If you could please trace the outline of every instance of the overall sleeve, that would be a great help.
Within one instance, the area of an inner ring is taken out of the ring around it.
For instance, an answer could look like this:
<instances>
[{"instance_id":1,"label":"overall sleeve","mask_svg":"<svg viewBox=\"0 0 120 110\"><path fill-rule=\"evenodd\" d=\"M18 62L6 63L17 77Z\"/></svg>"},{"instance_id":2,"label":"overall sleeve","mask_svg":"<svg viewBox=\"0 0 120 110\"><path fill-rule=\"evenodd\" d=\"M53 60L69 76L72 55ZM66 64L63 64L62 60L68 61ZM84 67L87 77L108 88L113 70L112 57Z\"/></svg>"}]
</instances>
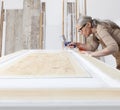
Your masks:
<instances>
[{"instance_id":1,"label":"overall sleeve","mask_svg":"<svg viewBox=\"0 0 120 110\"><path fill-rule=\"evenodd\" d=\"M94 57L99 57L109 55L114 53L120 50L119 49L119 48L117 43L112 36L108 31L108 29L103 26L100 25L99 27L98 25L97 32L98 35L102 41L103 43L104 41L105 47L105 48L99 51L94 52L90 55Z\"/></svg>"},{"instance_id":2,"label":"overall sleeve","mask_svg":"<svg viewBox=\"0 0 120 110\"><path fill-rule=\"evenodd\" d=\"M107 29L103 26L99 25L97 33L100 37L106 46L104 49L107 49L109 52L111 54L118 51L119 49L117 42L115 41L113 37L108 31L108 29Z\"/></svg>"}]
</instances>

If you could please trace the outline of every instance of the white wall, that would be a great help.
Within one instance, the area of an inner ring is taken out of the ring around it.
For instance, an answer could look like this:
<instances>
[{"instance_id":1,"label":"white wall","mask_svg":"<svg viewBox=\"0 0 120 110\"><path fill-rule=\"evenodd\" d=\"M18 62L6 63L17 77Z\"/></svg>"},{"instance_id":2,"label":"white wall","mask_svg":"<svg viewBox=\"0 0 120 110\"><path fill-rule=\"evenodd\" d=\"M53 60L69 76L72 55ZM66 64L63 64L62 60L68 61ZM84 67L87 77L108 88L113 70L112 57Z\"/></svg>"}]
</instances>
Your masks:
<instances>
[{"instance_id":1,"label":"white wall","mask_svg":"<svg viewBox=\"0 0 120 110\"><path fill-rule=\"evenodd\" d=\"M87 0L87 15L89 15L96 18L105 19L109 19L114 20L119 19L120 21L120 10L119 12L120 8L120 0Z\"/></svg>"},{"instance_id":2,"label":"white wall","mask_svg":"<svg viewBox=\"0 0 120 110\"><path fill-rule=\"evenodd\" d=\"M23 0L4 0L4 8L7 9L22 9L23 7Z\"/></svg>"},{"instance_id":3,"label":"white wall","mask_svg":"<svg viewBox=\"0 0 120 110\"><path fill-rule=\"evenodd\" d=\"M3 8L6 9L23 9L23 0L3 0L4 1L4 5ZM1 0L0 1L0 12L1 12L1 6L2 0ZM0 14L1 14L1 13L0 13Z\"/></svg>"},{"instance_id":4,"label":"white wall","mask_svg":"<svg viewBox=\"0 0 120 110\"><path fill-rule=\"evenodd\" d=\"M62 0L46 0L46 42L45 49L62 49L62 45L61 41L62 42L60 38L61 34L62 26L61 28L62 24L62 7L61 9L62 5Z\"/></svg>"}]
</instances>

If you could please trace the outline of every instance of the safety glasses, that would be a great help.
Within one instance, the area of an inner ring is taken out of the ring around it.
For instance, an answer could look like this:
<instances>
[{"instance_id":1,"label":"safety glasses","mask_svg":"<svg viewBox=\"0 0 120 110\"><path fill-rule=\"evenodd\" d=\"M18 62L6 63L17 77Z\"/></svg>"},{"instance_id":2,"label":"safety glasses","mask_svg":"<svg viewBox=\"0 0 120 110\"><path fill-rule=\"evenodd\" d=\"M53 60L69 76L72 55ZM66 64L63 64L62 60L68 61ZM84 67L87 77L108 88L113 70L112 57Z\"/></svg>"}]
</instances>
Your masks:
<instances>
[{"instance_id":1,"label":"safety glasses","mask_svg":"<svg viewBox=\"0 0 120 110\"><path fill-rule=\"evenodd\" d=\"M83 26L78 29L78 33L79 32L87 25L85 23Z\"/></svg>"}]
</instances>

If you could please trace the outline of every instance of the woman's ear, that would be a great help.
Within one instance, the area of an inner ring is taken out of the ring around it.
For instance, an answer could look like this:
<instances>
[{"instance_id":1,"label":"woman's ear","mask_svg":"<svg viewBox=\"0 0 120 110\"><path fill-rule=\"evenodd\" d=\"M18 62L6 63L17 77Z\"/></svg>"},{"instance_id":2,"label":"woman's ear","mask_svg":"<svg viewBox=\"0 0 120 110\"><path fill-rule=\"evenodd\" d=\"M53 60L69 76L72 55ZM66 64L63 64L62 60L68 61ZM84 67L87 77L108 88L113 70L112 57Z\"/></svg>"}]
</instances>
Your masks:
<instances>
[{"instance_id":1,"label":"woman's ear","mask_svg":"<svg viewBox=\"0 0 120 110\"><path fill-rule=\"evenodd\" d=\"M88 27L92 27L91 23L89 22L87 22L86 26Z\"/></svg>"}]
</instances>

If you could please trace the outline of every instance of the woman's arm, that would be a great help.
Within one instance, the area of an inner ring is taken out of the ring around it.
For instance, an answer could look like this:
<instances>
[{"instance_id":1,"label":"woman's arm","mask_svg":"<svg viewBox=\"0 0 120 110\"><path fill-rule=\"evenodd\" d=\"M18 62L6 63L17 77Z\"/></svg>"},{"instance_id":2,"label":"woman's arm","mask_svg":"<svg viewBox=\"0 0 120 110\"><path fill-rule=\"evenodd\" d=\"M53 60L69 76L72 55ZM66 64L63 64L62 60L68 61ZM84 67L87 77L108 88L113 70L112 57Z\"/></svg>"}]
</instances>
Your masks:
<instances>
[{"instance_id":1,"label":"woman's arm","mask_svg":"<svg viewBox=\"0 0 120 110\"><path fill-rule=\"evenodd\" d=\"M103 43L104 41L105 47L105 48L99 51L98 51L91 53L92 56L97 57L109 55L115 53L113 52L117 52L119 49L118 45L114 38L115 37L111 37L113 36L108 32L108 28L107 30L104 26L99 26L98 29L97 33L100 38L102 41Z\"/></svg>"},{"instance_id":2,"label":"woman's arm","mask_svg":"<svg viewBox=\"0 0 120 110\"><path fill-rule=\"evenodd\" d=\"M98 49L99 44L98 39L97 40L96 36L89 36L91 37L87 38L86 44L78 43L76 43L76 44L79 49L79 50L90 51L96 51L97 47Z\"/></svg>"},{"instance_id":3,"label":"woman's arm","mask_svg":"<svg viewBox=\"0 0 120 110\"><path fill-rule=\"evenodd\" d=\"M89 54L94 57L100 57L108 55L109 55L113 52L109 51L106 47L105 49L99 51L91 52Z\"/></svg>"}]
</instances>

